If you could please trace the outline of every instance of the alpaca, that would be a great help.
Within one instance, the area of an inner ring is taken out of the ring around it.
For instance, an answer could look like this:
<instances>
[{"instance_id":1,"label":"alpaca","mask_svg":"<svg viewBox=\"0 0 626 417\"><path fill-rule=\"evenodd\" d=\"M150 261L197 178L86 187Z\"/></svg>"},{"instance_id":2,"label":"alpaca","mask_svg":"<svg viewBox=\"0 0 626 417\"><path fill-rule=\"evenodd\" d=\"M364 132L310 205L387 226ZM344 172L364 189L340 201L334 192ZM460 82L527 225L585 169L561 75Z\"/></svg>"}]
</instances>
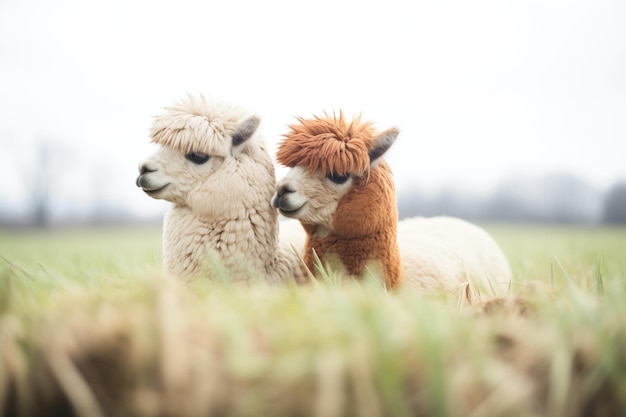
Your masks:
<instances>
[{"instance_id":1,"label":"alpaca","mask_svg":"<svg viewBox=\"0 0 626 417\"><path fill-rule=\"evenodd\" d=\"M341 111L338 115L316 116L311 119L298 118L298 124L292 124L279 147L276 160L291 169L277 185L272 204L285 216L299 220L306 232L304 259L309 270L314 271L314 252L324 264L338 258L339 264L349 275L360 276L371 266L379 268L387 288L396 288L402 285L428 291L441 291L448 294L457 293L463 285L472 284L465 291L469 302L481 292L493 294L495 286L492 280L507 280L511 277L508 261L494 240L482 229L465 221L446 217L409 219L399 223L395 189L391 169L382 158L394 142L399 132L394 128L379 133L370 122L362 122L360 116L348 122Z\"/></svg>"},{"instance_id":2,"label":"alpaca","mask_svg":"<svg viewBox=\"0 0 626 417\"><path fill-rule=\"evenodd\" d=\"M292 168L283 180L279 182L272 203L284 216L299 219L306 233L304 260L309 270L314 271L314 251L324 263L335 255L348 274L357 276L366 273L366 267L382 268L385 284L389 289L398 286L402 280L402 271L397 236L398 211L395 207L395 190L388 165L381 158L394 142L398 134L398 129L390 129L378 135L371 123L361 123L359 118L349 123L341 113L338 117L316 117L310 120L298 119L301 125L290 125L291 131L279 147L277 158L280 163Z\"/></svg>"},{"instance_id":3,"label":"alpaca","mask_svg":"<svg viewBox=\"0 0 626 417\"><path fill-rule=\"evenodd\" d=\"M293 280L300 281L302 277L298 256L286 245L280 245L278 235L278 214L270 203L275 183L274 166L263 139L256 133L261 119L230 103L207 100L204 96L189 96L165 108L164 113L156 117L150 131L151 141L161 147L139 166L139 175L135 183L150 197L168 201L172 204L165 216L163 226L163 262L166 273L188 280L200 274L208 259L215 255L234 281L244 281L259 276L271 283Z\"/></svg>"}]
</instances>

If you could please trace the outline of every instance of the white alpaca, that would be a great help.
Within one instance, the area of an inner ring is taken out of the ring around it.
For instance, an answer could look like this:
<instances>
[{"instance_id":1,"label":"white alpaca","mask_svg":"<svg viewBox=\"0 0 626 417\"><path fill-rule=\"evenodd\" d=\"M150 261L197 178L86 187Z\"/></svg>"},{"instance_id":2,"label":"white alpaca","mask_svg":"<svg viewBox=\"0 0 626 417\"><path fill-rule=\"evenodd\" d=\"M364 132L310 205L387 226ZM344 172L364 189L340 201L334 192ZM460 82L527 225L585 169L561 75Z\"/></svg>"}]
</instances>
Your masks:
<instances>
[{"instance_id":1,"label":"white alpaca","mask_svg":"<svg viewBox=\"0 0 626 417\"><path fill-rule=\"evenodd\" d=\"M439 292L450 295L460 295L463 302L471 303L483 296L493 296L506 289L511 277L508 261L498 245L489 234L479 227L463 220L445 217L410 219L398 222L395 189L389 167L383 160L382 156L395 140L398 133L395 128L379 133L368 123L361 122L359 118L349 122L341 115L318 117L309 120L299 118L281 144L277 155L279 162L291 168L285 177L279 181L272 203L286 216L300 220L307 233L304 258L310 270L314 260L309 252L315 251L324 262L324 255L339 257L348 274L357 276L363 273L365 264L374 262L381 264L386 286L390 288L401 286L416 288L424 292Z\"/></svg>"},{"instance_id":2,"label":"white alpaca","mask_svg":"<svg viewBox=\"0 0 626 417\"><path fill-rule=\"evenodd\" d=\"M270 204L275 182L274 167L263 140L256 132L260 119L231 104L207 100L203 96L189 96L164 109L164 113L156 117L151 128L151 141L161 147L140 165L136 184L152 198L166 200L172 203L163 223L163 262L166 273L188 280L201 273L209 258L215 255L233 280L244 281L260 277L271 283L303 279L297 257L290 247L279 245L277 212Z\"/></svg>"}]
</instances>

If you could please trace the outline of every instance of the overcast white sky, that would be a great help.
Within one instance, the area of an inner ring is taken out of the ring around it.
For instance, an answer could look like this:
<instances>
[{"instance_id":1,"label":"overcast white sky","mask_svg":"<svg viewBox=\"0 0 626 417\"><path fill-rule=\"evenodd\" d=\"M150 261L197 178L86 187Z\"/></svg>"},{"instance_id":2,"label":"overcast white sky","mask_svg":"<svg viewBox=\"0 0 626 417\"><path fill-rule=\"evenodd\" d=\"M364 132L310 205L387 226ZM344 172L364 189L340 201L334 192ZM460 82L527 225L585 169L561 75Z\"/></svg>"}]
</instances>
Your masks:
<instances>
[{"instance_id":1,"label":"overcast white sky","mask_svg":"<svg viewBox=\"0 0 626 417\"><path fill-rule=\"evenodd\" d=\"M200 93L240 104L262 117L261 131L272 149L295 117L342 109L349 114L361 113L382 129L395 125L402 131L388 158L401 188L409 185L433 190L448 185L486 191L506 177L522 174L536 176L552 172L570 172L603 189L626 177L626 4L623 0L548 1L359 1L321 0L306 2L265 0L184 1L171 2L118 0L96 1L0 0L0 206L23 207L27 204L26 178L37 168L32 164L37 141L52 141L62 155L57 162L63 200L79 208L97 204L126 205L137 212L151 213L164 207L143 194L134 186L138 162L152 152L147 133L153 117L161 108L187 93Z\"/></svg>"}]
</instances>

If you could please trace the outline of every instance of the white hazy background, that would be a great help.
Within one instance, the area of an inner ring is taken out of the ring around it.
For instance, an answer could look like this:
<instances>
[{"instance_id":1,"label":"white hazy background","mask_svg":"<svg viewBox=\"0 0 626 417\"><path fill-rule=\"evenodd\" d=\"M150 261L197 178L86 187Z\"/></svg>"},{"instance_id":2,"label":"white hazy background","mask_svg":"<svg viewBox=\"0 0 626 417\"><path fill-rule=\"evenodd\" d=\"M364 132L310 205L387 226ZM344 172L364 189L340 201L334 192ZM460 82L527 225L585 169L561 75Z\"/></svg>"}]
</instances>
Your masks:
<instances>
[{"instance_id":1,"label":"white hazy background","mask_svg":"<svg viewBox=\"0 0 626 417\"><path fill-rule=\"evenodd\" d=\"M626 177L626 4L623 0L541 1L299 1L253 0L193 1L61 1L0 0L0 206L11 214L31 209L28 181L40 167L36 166L38 148L44 142L53 149L54 209L61 213L81 213L106 206L140 216L155 216L166 206L145 196L134 184L138 163L153 151L147 133L153 117L180 96L199 93L240 104L262 117L261 131L272 151L293 118L341 109L349 115L360 113L382 129L396 125L402 133L387 158L392 165L398 186L432 190L451 186L485 194L505 178L518 175L539 176L555 172L571 173L603 190Z\"/></svg>"}]
</instances>

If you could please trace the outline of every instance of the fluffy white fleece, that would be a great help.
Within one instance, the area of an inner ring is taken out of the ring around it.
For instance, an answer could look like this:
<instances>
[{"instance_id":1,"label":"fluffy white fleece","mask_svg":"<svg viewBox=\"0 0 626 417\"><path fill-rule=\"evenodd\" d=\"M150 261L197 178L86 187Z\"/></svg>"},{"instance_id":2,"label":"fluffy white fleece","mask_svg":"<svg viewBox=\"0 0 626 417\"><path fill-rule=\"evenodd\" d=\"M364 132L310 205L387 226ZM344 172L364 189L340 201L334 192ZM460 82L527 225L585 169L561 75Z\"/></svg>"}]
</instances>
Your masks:
<instances>
[{"instance_id":1,"label":"fluffy white fleece","mask_svg":"<svg viewBox=\"0 0 626 417\"><path fill-rule=\"evenodd\" d=\"M511 276L511 271L507 258L493 237L480 227L469 222L457 218L443 217L418 217L401 220L398 225L398 240L401 253L405 287L417 289L421 292L441 292L448 295L460 295L461 299L471 303L482 298L499 295L507 291Z\"/></svg>"},{"instance_id":2,"label":"fluffy white fleece","mask_svg":"<svg viewBox=\"0 0 626 417\"><path fill-rule=\"evenodd\" d=\"M139 166L140 174L136 184L153 198L167 200L172 204L164 219L163 232L163 262L166 273L185 279L190 279L209 272L210 260L215 257L233 280L244 281L260 277L272 283L303 279L298 259L287 244L279 245L279 227L276 210L270 206L275 182L274 167L264 142L257 132L258 118L231 104L208 100L203 97L188 96L169 107L155 119L151 131L151 141L161 147Z\"/></svg>"},{"instance_id":3,"label":"fluffy white fleece","mask_svg":"<svg viewBox=\"0 0 626 417\"><path fill-rule=\"evenodd\" d=\"M402 287L424 293L439 293L459 299L470 304L480 300L503 294L508 290L512 275L507 258L498 244L490 234L477 225L458 218L439 216L437 217L417 217L401 220L398 224L398 241L401 254L404 279ZM281 241L293 243L301 253L306 234L296 221L290 220L281 223Z\"/></svg>"}]
</instances>

